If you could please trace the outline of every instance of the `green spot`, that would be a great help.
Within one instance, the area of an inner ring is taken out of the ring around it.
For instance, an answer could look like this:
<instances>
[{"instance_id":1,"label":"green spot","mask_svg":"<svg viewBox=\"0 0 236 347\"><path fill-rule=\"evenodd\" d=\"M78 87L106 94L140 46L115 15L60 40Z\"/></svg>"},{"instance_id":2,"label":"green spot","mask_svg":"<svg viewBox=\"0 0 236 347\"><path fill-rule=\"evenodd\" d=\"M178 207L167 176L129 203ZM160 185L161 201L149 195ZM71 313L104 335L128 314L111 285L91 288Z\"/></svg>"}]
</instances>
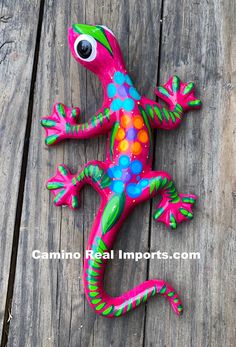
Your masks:
<instances>
[{"instance_id":1,"label":"green spot","mask_svg":"<svg viewBox=\"0 0 236 347\"><path fill-rule=\"evenodd\" d=\"M161 184L161 188L164 188L166 185L168 181L169 180L165 177L162 181Z\"/></svg>"},{"instance_id":2,"label":"green spot","mask_svg":"<svg viewBox=\"0 0 236 347\"><path fill-rule=\"evenodd\" d=\"M197 201L193 198L185 197L187 198L183 197L182 200L184 203L193 204Z\"/></svg>"},{"instance_id":3,"label":"green spot","mask_svg":"<svg viewBox=\"0 0 236 347\"><path fill-rule=\"evenodd\" d=\"M104 110L104 114L108 121L110 121L110 112L109 108L105 108Z\"/></svg>"},{"instance_id":4,"label":"green spot","mask_svg":"<svg viewBox=\"0 0 236 347\"><path fill-rule=\"evenodd\" d=\"M148 297L148 292L147 290L144 296L142 301L145 302L147 301Z\"/></svg>"},{"instance_id":5,"label":"green spot","mask_svg":"<svg viewBox=\"0 0 236 347\"><path fill-rule=\"evenodd\" d=\"M98 286L92 285L88 285L88 289L92 291L95 290L99 289L98 288Z\"/></svg>"},{"instance_id":6,"label":"green spot","mask_svg":"<svg viewBox=\"0 0 236 347\"><path fill-rule=\"evenodd\" d=\"M49 128L54 127L57 123L55 121L48 119L42 119L41 121L41 125L47 128Z\"/></svg>"},{"instance_id":7,"label":"green spot","mask_svg":"<svg viewBox=\"0 0 236 347\"><path fill-rule=\"evenodd\" d=\"M103 300L100 298L97 299L92 299L91 302L92 304L96 305Z\"/></svg>"},{"instance_id":8,"label":"green spot","mask_svg":"<svg viewBox=\"0 0 236 347\"><path fill-rule=\"evenodd\" d=\"M169 98L170 96L170 95L167 89L162 86L158 87L159 94L160 93L164 95Z\"/></svg>"},{"instance_id":9,"label":"green spot","mask_svg":"<svg viewBox=\"0 0 236 347\"><path fill-rule=\"evenodd\" d=\"M60 165L58 167L59 172L64 176L67 176L68 174L68 172L64 166Z\"/></svg>"},{"instance_id":10,"label":"green spot","mask_svg":"<svg viewBox=\"0 0 236 347\"><path fill-rule=\"evenodd\" d=\"M77 115L78 117L78 112L76 108L74 108L73 107L72 111L71 115L72 113L72 118L75 119L76 119Z\"/></svg>"},{"instance_id":11,"label":"green spot","mask_svg":"<svg viewBox=\"0 0 236 347\"><path fill-rule=\"evenodd\" d=\"M181 114L178 114L180 113L173 111L175 112L173 112L176 118L181 119Z\"/></svg>"},{"instance_id":12,"label":"green spot","mask_svg":"<svg viewBox=\"0 0 236 347\"><path fill-rule=\"evenodd\" d=\"M97 237L96 240L96 242L99 248L103 251L107 251L108 249L108 248L104 242L101 238Z\"/></svg>"},{"instance_id":13,"label":"green spot","mask_svg":"<svg viewBox=\"0 0 236 347\"><path fill-rule=\"evenodd\" d=\"M111 306L109 307L101 313L103 314L101 315L107 315L111 313L114 309L114 306Z\"/></svg>"},{"instance_id":14,"label":"green spot","mask_svg":"<svg viewBox=\"0 0 236 347\"><path fill-rule=\"evenodd\" d=\"M87 280L90 284L97 284L99 280L99 279L89 276L88 275Z\"/></svg>"},{"instance_id":15,"label":"green spot","mask_svg":"<svg viewBox=\"0 0 236 347\"><path fill-rule=\"evenodd\" d=\"M65 194L66 190L61 190L61 192L56 195L54 199L54 203L60 202L59 201L63 196Z\"/></svg>"},{"instance_id":16,"label":"green spot","mask_svg":"<svg viewBox=\"0 0 236 347\"><path fill-rule=\"evenodd\" d=\"M95 276L95 277L99 276L99 273L98 273L93 270L89 268L87 270L88 275Z\"/></svg>"},{"instance_id":17,"label":"green spot","mask_svg":"<svg viewBox=\"0 0 236 347\"><path fill-rule=\"evenodd\" d=\"M156 187L156 179L155 178L151 180L150 185L150 195L151 195Z\"/></svg>"},{"instance_id":18,"label":"green spot","mask_svg":"<svg viewBox=\"0 0 236 347\"><path fill-rule=\"evenodd\" d=\"M146 109L149 116L150 116L153 121L154 118L154 113L152 107L148 104L147 103Z\"/></svg>"},{"instance_id":19,"label":"green spot","mask_svg":"<svg viewBox=\"0 0 236 347\"><path fill-rule=\"evenodd\" d=\"M176 229L177 227L177 223L175 218L173 214L171 212L170 215L170 226L172 229Z\"/></svg>"},{"instance_id":20,"label":"green spot","mask_svg":"<svg viewBox=\"0 0 236 347\"><path fill-rule=\"evenodd\" d=\"M163 108L162 110L164 114L167 124L168 122L170 118L170 117L169 113L167 109Z\"/></svg>"},{"instance_id":21,"label":"green spot","mask_svg":"<svg viewBox=\"0 0 236 347\"><path fill-rule=\"evenodd\" d=\"M51 190L58 189L64 187L64 184L60 182L49 182L47 185L47 189Z\"/></svg>"},{"instance_id":22,"label":"green spot","mask_svg":"<svg viewBox=\"0 0 236 347\"><path fill-rule=\"evenodd\" d=\"M167 289L166 285L164 285L161 289L159 293L162 294L164 294L165 293Z\"/></svg>"},{"instance_id":23,"label":"green spot","mask_svg":"<svg viewBox=\"0 0 236 347\"><path fill-rule=\"evenodd\" d=\"M178 306L178 310L179 312L183 311L183 308L181 304L179 305Z\"/></svg>"},{"instance_id":24,"label":"green spot","mask_svg":"<svg viewBox=\"0 0 236 347\"><path fill-rule=\"evenodd\" d=\"M92 298L94 298L99 295L99 292L91 291L93 292L89 292L89 296Z\"/></svg>"},{"instance_id":25,"label":"green spot","mask_svg":"<svg viewBox=\"0 0 236 347\"><path fill-rule=\"evenodd\" d=\"M170 297L173 297L175 294L175 292L171 291L173 292L171 292L167 294L169 298Z\"/></svg>"},{"instance_id":26,"label":"green spot","mask_svg":"<svg viewBox=\"0 0 236 347\"><path fill-rule=\"evenodd\" d=\"M45 140L46 145L51 145L55 143L59 137L59 135L52 135L48 136Z\"/></svg>"},{"instance_id":27,"label":"green spot","mask_svg":"<svg viewBox=\"0 0 236 347\"><path fill-rule=\"evenodd\" d=\"M180 87L180 80L178 76L173 76L172 84L172 88L173 92L178 92Z\"/></svg>"},{"instance_id":28,"label":"green spot","mask_svg":"<svg viewBox=\"0 0 236 347\"><path fill-rule=\"evenodd\" d=\"M136 306L140 305L141 301L141 300L140 296L139 296L136 301Z\"/></svg>"},{"instance_id":29,"label":"green spot","mask_svg":"<svg viewBox=\"0 0 236 347\"><path fill-rule=\"evenodd\" d=\"M100 267L100 264L96 263L95 259L90 259L89 261L89 265L94 268L96 269L100 269L101 265Z\"/></svg>"},{"instance_id":30,"label":"green spot","mask_svg":"<svg viewBox=\"0 0 236 347\"><path fill-rule=\"evenodd\" d=\"M151 296L154 296L155 295L157 291L156 287L155 285L151 294Z\"/></svg>"},{"instance_id":31,"label":"green spot","mask_svg":"<svg viewBox=\"0 0 236 347\"><path fill-rule=\"evenodd\" d=\"M72 206L74 209L78 208L79 205L78 198L77 196L73 196L72 199Z\"/></svg>"},{"instance_id":32,"label":"green spot","mask_svg":"<svg viewBox=\"0 0 236 347\"><path fill-rule=\"evenodd\" d=\"M154 110L160 122L162 123L163 119L160 108L156 106L154 106Z\"/></svg>"},{"instance_id":33,"label":"green spot","mask_svg":"<svg viewBox=\"0 0 236 347\"><path fill-rule=\"evenodd\" d=\"M128 304L126 312L129 312L132 308L132 300L130 300L130 302Z\"/></svg>"},{"instance_id":34,"label":"green spot","mask_svg":"<svg viewBox=\"0 0 236 347\"><path fill-rule=\"evenodd\" d=\"M189 219L192 219L193 218L193 214L189 211L183 208L180 208L179 210L181 213L183 215Z\"/></svg>"},{"instance_id":35,"label":"green spot","mask_svg":"<svg viewBox=\"0 0 236 347\"><path fill-rule=\"evenodd\" d=\"M160 208L159 208L155 211L154 216L153 216L156 221L163 213L164 211L164 208L162 207Z\"/></svg>"},{"instance_id":36,"label":"green spot","mask_svg":"<svg viewBox=\"0 0 236 347\"><path fill-rule=\"evenodd\" d=\"M104 210L102 217L102 230L103 234L105 234L110 230L120 217L123 211L125 203L125 196L124 191L123 193L119 195L117 194L112 196L108 202Z\"/></svg>"},{"instance_id":37,"label":"green spot","mask_svg":"<svg viewBox=\"0 0 236 347\"><path fill-rule=\"evenodd\" d=\"M102 303L101 303L97 306L94 308L98 311L105 307L106 303L104 302Z\"/></svg>"},{"instance_id":38,"label":"green spot","mask_svg":"<svg viewBox=\"0 0 236 347\"><path fill-rule=\"evenodd\" d=\"M176 120L173 112L170 111L169 113L171 118L173 122L174 124Z\"/></svg>"},{"instance_id":39,"label":"green spot","mask_svg":"<svg viewBox=\"0 0 236 347\"><path fill-rule=\"evenodd\" d=\"M201 100L194 100L189 102L188 101L188 105L191 107L197 107L201 106L202 102L201 104Z\"/></svg>"},{"instance_id":40,"label":"green spot","mask_svg":"<svg viewBox=\"0 0 236 347\"><path fill-rule=\"evenodd\" d=\"M104 174L101 180L100 184L102 188L103 189L107 187L111 184L111 180L109 176L106 174Z\"/></svg>"},{"instance_id":41,"label":"green spot","mask_svg":"<svg viewBox=\"0 0 236 347\"><path fill-rule=\"evenodd\" d=\"M57 110L61 117L62 116L64 119L66 116L64 105L60 104L57 104Z\"/></svg>"},{"instance_id":42,"label":"green spot","mask_svg":"<svg viewBox=\"0 0 236 347\"><path fill-rule=\"evenodd\" d=\"M185 88L183 92L184 96L185 95L191 92L194 88L194 83L192 82L190 82Z\"/></svg>"},{"instance_id":43,"label":"green spot","mask_svg":"<svg viewBox=\"0 0 236 347\"><path fill-rule=\"evenodd\" d=\"M121 308L113 314L117 317L121 315L123 311L123 308Z\"/></svg>"},{"instance_id":44,"label":"green spot","mask_svg":"<svg viewBox=\"0 0 236 347\"><path fill-rule=\"evenodd\" d=\"M179 299L177 298L175 298L173 299L174 303L178 303L179 301Z\"/></svg>"},{"instance_id":45,"label":"green spot","mask_svg":"<svg viewBox=\"0 0 236 347\"><path fill-rule=\"evenodd\" d=\"M95 128L96 127L96 123L97 119L96 116L94 116L91 121L92 126Z\"/></svg>"},{"instance_id":46,"label":"green spot","mask_svg":"<svg viewBox=\"0 0 236 347\"><path fill-rule=\"evenodd\" d=\"M100 123L100 126L102 126L103 122L103 117L102 113L99 113L98 115L98 119Z\"/></svg>"}]
</instances>

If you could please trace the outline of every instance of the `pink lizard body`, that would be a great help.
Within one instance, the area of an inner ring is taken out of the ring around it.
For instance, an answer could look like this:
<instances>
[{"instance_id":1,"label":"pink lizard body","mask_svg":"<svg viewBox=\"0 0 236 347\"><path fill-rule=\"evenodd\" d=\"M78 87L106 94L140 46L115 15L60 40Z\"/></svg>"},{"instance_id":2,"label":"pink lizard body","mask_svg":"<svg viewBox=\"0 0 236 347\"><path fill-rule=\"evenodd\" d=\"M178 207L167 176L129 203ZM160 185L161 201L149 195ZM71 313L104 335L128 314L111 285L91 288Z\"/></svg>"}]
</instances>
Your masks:
<instances>
[{"instance_id":1,"label":"pink lizard body","mask_svg":"<svg viewBox=\"0 0 236 347\"><path fill-rule=\"evenodd\" d=\"M196 200L196 196L192 194L179 194L169 174L162 171L152 171L153 143L152 132L154 128L173 129L179 125L183 116L183 112L192 108L196 109L201 106L201 102L194 97L194 83L182 83L177 76L172 77L166 84L156 89L156 94L169 105L169 109L139 94L127 73L118 42L112 32L107 27L76 24L69 29L69 43L71 51L77 61L98 75L101 81L104 92L104 100L102 108L87 122L82 124L78 123L80 108L69 108L62 104L55 105L51 116L43 118L41 122L46 131L46 145L52 145L67 138L83 139L102 134L108 133L106 161L102 162L96 160L86 164L77 174L73 175L65 165L59 165L55 176L48 180L47 188L53 192L55 205L67 205L74 210L79 207L79 192L86 183L91 184L99 193L102 199L89 239L87 249L105 257L100 259L94 258L84 260L84 288L89 303L97 313L108 318L120 316L135 308L155 294L161 294L167 298L175 312L179 315L183 312L182 304L175 290L164 280L153 279L147 281L118 297L111 297L104 291L103 280L106 263L105 254L111 250L118 231L127 216L136 205L161 193L162 199L154 215L154 219L160 222L164 222L170 228L175 229L178 223L193 218L192 207Z\"/></svg>"}]
</instances>

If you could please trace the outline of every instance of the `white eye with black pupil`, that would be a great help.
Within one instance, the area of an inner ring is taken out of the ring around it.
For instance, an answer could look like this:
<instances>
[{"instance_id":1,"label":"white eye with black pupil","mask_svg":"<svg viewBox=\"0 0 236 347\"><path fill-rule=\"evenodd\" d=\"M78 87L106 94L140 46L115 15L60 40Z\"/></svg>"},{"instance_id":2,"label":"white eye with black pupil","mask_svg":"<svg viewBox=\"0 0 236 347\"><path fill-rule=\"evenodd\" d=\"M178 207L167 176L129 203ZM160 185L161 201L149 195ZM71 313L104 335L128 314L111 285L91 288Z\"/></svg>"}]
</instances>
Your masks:
<instances>
[{"instance_id":1,"label":"white eye with black pupil","mask_svg":"<svg viewBox=\"0 0 236 347\"><path fill-rule=\"evenodd\" d=\"M81 34L75 41L74 46L74 50L77 56L82 60L89 62L95 59L97 52L97 45L96 40L92 37L88 35L85 34Z\"/></svg>"}]
</instances>

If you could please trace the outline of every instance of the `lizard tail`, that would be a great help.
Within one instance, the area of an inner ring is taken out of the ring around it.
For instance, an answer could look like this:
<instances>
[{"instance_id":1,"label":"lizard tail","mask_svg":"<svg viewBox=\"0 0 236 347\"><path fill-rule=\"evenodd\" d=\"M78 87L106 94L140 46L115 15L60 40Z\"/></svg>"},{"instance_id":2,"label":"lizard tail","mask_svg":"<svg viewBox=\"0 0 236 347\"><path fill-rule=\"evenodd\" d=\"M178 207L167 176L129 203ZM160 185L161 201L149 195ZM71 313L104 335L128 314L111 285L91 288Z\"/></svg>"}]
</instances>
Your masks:
<instances>
[{"instance_id":1,"label":"lizard tail","mask_svg":"<svg viewBox=\"0 0 236 347\"><path fill-rule=\"evenodd\" d=\"M106 207L109 202L103 201L96 218L91 232L86 253L91 254L99 253L103 256L101 259L93 257L85 256L84 269L84 281L85 293L89 303L96 313L107 318L118 317L127 313L128 312L133 310L140 305L156 294L160 294L168 299L175 313L180 316L183 312L181 301L177 293L168 283L163 280L155 279L146 281L118 297L112 297L107 294L104 288L104 283L103 283L106 264L105 254L111 250L117 233L125 218L124 213L121 213L120 217L113 224L108 222L106 214ZM114 219L114 208L111 215Z\"/></svg>"}]
</instances>

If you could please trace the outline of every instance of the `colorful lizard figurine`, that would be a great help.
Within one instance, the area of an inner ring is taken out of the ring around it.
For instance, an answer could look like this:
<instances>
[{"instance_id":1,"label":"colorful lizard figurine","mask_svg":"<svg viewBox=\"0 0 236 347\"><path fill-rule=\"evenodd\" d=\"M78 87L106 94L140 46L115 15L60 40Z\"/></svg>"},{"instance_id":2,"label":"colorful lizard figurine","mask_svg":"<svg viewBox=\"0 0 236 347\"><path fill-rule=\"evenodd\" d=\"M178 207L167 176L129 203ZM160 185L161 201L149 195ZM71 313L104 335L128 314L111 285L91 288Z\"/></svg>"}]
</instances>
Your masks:
<instances>
[{"instance_id":1,"label":"colorful lizard figurine","mask_svg":"<svg viewBox=\"0 0 236 347\"><path fill-rule=\"evenodd\" d=\"M152 129L159 128L170 130L176 128L180 123L184 112L193 109L198 109L201 105L201 101L196 99L194 93L194 83L182 83L177 76L172 77L165 85L156 88L155 93L169 105L169 109L139 94L126 70L119 45L113 33L107 27L100 25L93 26L82 24L74 24L69 30L69 46L74 57L81 64L98 75L104 89L104 100L102 108L87 122L81 124L77 122L81 110L76 107L70 108L60 103L55 104L53 112L50 116L42 118L41 123L46 131L46 145L53 145L67 138L74 139L83 139L102 134L108 133L106 161L90 161L75 175L71 174L68 168L63 164L58 166L55 176L48 180L47 188L53 192L55 206L68 205L72 210L79 207L79 192L86 183L92 185L101 196L101 204L94 223L89 239L87 249L100 254L101 258L92 257L84 260L84 286L87 299L92 308L100 315L107 317L118 317L134 309L154 295L159 294L166 297L177 315L181 315L183 311L182 305L178 294L166 281L157 279L149 280L120 296L116 297L109 296L104 289L103 281L106 264L106 255L112 248L117 233L128 214L138 204L159 194L163 197L154 214L154 219L174 229L183 221L193 219L192 207L196 200L196 196L192 194L179 194L169 174L162 171L152 171L153 143Z\"/></svg>"}]
</instances>

